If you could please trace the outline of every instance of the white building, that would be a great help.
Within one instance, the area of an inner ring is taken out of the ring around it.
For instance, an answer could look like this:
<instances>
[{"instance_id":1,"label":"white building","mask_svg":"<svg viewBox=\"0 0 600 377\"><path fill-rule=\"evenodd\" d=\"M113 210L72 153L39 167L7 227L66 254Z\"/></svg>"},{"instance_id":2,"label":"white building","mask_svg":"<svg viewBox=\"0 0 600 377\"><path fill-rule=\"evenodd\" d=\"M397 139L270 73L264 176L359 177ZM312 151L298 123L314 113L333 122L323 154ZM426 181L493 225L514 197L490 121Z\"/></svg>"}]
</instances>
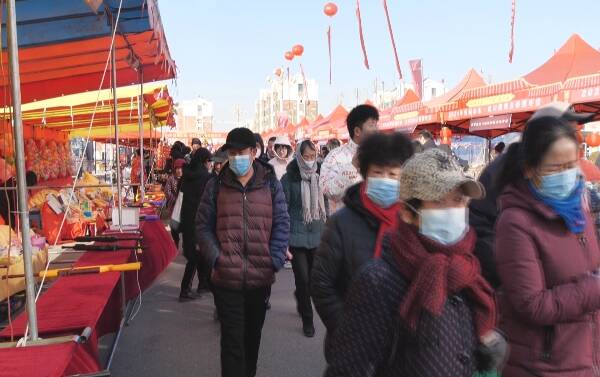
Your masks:
<instances>
[{"instance_id":1,"label":"white building","mask_svg":"<svg viewBox=\"0 0 600 377\"><path fill-rule=\"evenodd\" d=\"M385 109L393 106L398 100L402 98L409 89L415 91L414 83L407 83L402 81L395 87L388 90L378 88L372 100L379 109ZM426 102L435 97L445 94L447 90L444 81L439 81L428 78L426 78L423 83L423 96L422 101Z\"/></svg>"},{"instance_id":2,"label":"white building","mask_svg":"<svg viewBox=\"0 0 600 377\"><path fill-rule=\"evenodd\" d=\"M297 124L305 117L309 120L314 120L318 114L318 95L319 89L316 81L308 78L304 79L301 73L293 75L288 79L287 75L282 72L279 76L275 75L267 77L266 83L266 87L259 90L259 97L255 105L255 116L252 129L256 132L263 132L275 129L286 122L290 122Z\"/></svg>"},{"instance_id":3,"label":"white building","mask_svg":"<svg viewBox=\"0 0 600 377\"><path fill-rule=\"evenodd\" d=\"M196 132L205 133L212 132L214 115L213 110L213 103L205 99L199 97L194 99L181 101L176 107L177 117L177 130L185 132Z\"/></svg>"}]
</instances>

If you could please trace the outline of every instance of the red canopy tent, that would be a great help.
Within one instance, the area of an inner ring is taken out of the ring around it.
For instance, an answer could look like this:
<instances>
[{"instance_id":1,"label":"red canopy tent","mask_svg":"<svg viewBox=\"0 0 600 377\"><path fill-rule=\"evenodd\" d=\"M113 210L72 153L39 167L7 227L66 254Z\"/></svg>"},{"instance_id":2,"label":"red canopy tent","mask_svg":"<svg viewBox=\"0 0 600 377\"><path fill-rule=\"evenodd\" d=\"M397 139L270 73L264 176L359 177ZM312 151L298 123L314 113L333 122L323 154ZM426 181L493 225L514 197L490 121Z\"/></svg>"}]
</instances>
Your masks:
<instances>
[{"instance_id":1,"label":"red canopy tent","mask_svg":"<svg viewBox=\"0 0 600 377\"><path fill-rule=\"evenodd\" d=\"M338 131L340 128L345 127L346 118L349 112L340 104L327 116L315 123L310 130L311 137L315 140L320 141L327 140L331 138L340 138Z\"/></svg>"}]
</instances>

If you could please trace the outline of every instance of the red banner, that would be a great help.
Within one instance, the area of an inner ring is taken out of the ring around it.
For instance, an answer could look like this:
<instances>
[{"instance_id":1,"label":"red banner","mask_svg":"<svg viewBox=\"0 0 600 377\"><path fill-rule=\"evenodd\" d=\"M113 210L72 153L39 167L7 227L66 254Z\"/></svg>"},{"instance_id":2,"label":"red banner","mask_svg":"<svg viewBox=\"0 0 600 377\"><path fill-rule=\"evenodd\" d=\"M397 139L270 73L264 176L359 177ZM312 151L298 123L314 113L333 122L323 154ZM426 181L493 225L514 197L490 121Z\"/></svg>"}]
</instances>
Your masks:
<instances>
[{"instance_id":1,"label":"red banner","mask_svg":"<svg viewBox=\"0 0 600 377\"><path fill-rule=\"evenodd\" d=\"M393 49L396 67L400 79L404 78L403 77L402 74L396 46L390 18L387 5L387 0L383 0L383 4L387 22L392 45Z\"/></svg>"},{"instance_id":2,"label":"red banner","mask_svg":"<svg viewBox=\"0 0 600 377\"><path fill-rule=\"evenodd\" d=\"M422 64L422 60L420 59L409 60L409 62L415 87L415 91L418 96L422 99L423 89L423 83Z\"/></svg>"},{"instance_id":3,"label":"red banner","mask_svg":"<svg viewBox=\"0 0 600 377\"><path fill-rule=\"evenodd\" d=\"M469 129L470 132L482 131L486 130L509 129L511 126L512 118L512 114L501 115L493 116L482 118L471 119Z\"/></svg>"},{"instance_id":4,"label":"red banner","mask_svg":"<svg viewBox=\"0 0 600 377\"><path fill-rule=\"evenodd\" d=\"M512 63L513 59L514 50L515 44L515 26L516 4L516 0L512 0L511 19L511 29L510 42L509 59L509 63Z\"/></svg>"},{"instance_id":5,"label":"red banner","mask_svg":"<svg viewBox=\"0 0 600 377\"><path fill-rule=\"evenodd\" d=\"M329 62L329 83L331 86L332 82L332 63L331 44L331 26L329 26L327 33L328 44Z\"/></svg>"},{"instance_id":6,"label":"red banner","mask_svg":"<svg viewBox=\"0 0 600 377\"><path fill-rule=\"evenodd\" d=\"M360 5L359 0L357 0L356 9L357 21L358 19L359 34L361 46L364 58L364 64L367 69L370 69L364 39L360 9Z\"/></svg>"}]
</instances>

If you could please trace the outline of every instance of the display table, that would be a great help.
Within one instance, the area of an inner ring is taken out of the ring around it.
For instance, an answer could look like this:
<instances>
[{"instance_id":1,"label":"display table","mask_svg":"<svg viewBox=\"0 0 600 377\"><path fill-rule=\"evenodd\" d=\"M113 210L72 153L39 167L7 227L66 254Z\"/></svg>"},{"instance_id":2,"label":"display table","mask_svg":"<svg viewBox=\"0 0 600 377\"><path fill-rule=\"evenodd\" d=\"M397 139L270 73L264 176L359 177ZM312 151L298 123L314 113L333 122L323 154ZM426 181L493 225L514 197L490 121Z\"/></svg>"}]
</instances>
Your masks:
<instances>
[{"instance_id":1,"label":"display table","mask_svg":"<svg viewBox=\"0 0 600 377\"><path fill-rule=\"evenodd\" d=\"M57 376L91 372L101 370L98 360L98 338L105 334L114 332L118 329L121 316L121 297L120 272L110 272L101 274L61 277L39 298L37 305L38 325L40 337L63 334L79 334L87 326L94 330L87 344L78 344L72 343L48 346L5 349L0 350L0 376ZM140 228L143 238L143 253L137 254L142 267L138 274L131 272L125 273L125 289L128 300L134 298L139 294L137 275L142 292L149 287L159 274L165 269L175 256L177 251L173 242L161 221L141 221ZM136 254L131 251L118 251L116 252L85 252L74 265L78 267L135 262ZM23 335L27 320L26 313L22 313L13 321L12 332L15 338ZM12 329L8 327L0 333L0 338L10 339ZM31 367L31 373L10 374L9 371L22 370L23 366ZM118 244L134 246L136 241L123 241Z\"/></svg>"}]
</instances>

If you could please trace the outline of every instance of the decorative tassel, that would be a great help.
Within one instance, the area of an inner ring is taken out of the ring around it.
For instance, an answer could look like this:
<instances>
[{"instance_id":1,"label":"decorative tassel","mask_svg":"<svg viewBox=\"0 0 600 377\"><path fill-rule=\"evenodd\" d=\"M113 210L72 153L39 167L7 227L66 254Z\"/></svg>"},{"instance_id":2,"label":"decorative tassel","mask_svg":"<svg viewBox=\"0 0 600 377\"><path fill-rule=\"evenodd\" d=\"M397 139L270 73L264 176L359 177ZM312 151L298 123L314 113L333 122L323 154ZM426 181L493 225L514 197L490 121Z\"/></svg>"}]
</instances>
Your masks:
<instances>
[{"instance_id":1,"label":"decorative tassel","mask_svg":"<svg viewBox=\"0 0 600 377\"><path fill-rule=\"evenodd\" d=\"M383 4L387 21L388 27L389 32L393 49L397 71L399 75L400 80L401 79L403 78L402 74L399 60L393 31L387 5L387 0L383 0Z\"/></svg>"},{"instance_id":2,"label":"decorative tassel","mask_svg":"<svg viewBox=\"0 0 600 377\"><path fill-rule=\"evenodd\" d=\"M512 4L511 25L511 37L509 55L509 63L512 63L513 59L514 50L515 44L515 24L516 4L516 0L512 0Z\"/></svg>"},{"instance_id":3,"label":"decorative tassel","mask_svg":"<svg viewBox=\"0 0 600 377\"><path fill-rule=\"evenodd\" d=\"M370 69L368 59L367 53L365 45L363 32L361 16L360 9L360 4L359 0L357 0L356 14L357 16L361 46L364 58L364 64L366 68L366 69Z\"/></svg>"}]
</instances>

